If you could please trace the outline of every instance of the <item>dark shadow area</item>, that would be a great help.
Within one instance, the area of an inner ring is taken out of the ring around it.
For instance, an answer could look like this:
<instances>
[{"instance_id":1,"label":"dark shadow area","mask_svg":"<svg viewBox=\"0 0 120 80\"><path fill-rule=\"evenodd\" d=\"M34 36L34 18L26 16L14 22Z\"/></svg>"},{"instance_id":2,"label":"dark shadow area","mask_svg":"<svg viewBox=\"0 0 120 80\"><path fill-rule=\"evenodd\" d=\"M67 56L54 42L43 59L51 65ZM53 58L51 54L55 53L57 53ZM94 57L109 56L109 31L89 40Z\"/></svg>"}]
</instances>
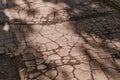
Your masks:
<instances>
[{"instance_id":1,"label":"dark shadow area","mask_svg":"<svg viewBox=\"0 0 120 80\"><path fill-rule=\"evenodd\" d=\"M10 31L11 32L7 32L3 29L6 27L6 29L9 29L9 26L6 26L6 24L9 24L9 17L7 16L6 15L3 11L7 8L7 4L1 0L0 3L0 80L20 80L19 73L18 74L18 69L17 69L18 67L16 63L16 60L11 58L11 57L7 55L10 55L8 54L12 52L10 51L15 49L12 48L16 46L16 44L14 45L10 43L14 42L15 41L11 38L13 38L12 36L12 32ZM10 48L11 50L9 50Z\"/></svg>"},{"instance_id":2,"label":"dark shadow area","mask_svg":"<svg viewBox=\"0 0 120 80\"><path fill-rule=\"evenodd\" d=\"M5 55L0 55L0 79L3 80L20 80L20 79L19 75L17 71L18 71L16 63L17 62L13 59L12 59L9 57Z\"/></svg>"},{"instance_id":3,"label":"dark shadow area","mask_svg":"<svg viewBox=\"0 0 120 80\"><path fill-rule=\"evenodd\" d=\"M27 24L26 21L19 19L14 19L10 20L9 18L4 12L5 9L10 9L11 7L11 9L15 7L19 7L19 6L15 4L14 0L1 0L0 3L0 79L3 80L24 80L20 78L23 76L24 76L26 75L22 75L19 70L22 69L26 68L25 64L23 60L23 55L20 54L22 53L17 53L17 56L16 54L16 50L18 50L18 45L22 42L20 41L24 41L26 44L24 45L28 46L27 45L25 38L29 34L33 32L33 30L30 25ZM30 11L25 11L31 14L34 14L34 11L28 10Z\"/></svg>"},{"instance_id":4,"label":"dark shadow area","mask_svg":"<svg viewBox=\"0 0 120 80\"><path fill-rule=\"evenodd\" d=\"M120 4L119 6L120 2L120 1L114 0L101 0L101 2L108 6L112 8L114 8L119 11L120 11Z\"/></svg>"},{"instance_id":5,"label":"dark shadow area","mask_svg":"<svg viewBox=\"0 0 120 80\"><path fill-rule=\"evenodd\" d=\"M27 3L28 10L26 10L27 15L30 16L34 16L37 12L34 8L33 10L30 4L33 3L28 1L30 0L23 0L26 5Z\"/></svg>"},{"instance_id":6,"label":"dark shadow area","mask_svg":"<svg viewBox=\"0 0 120 80\"><path fill-rule=\"evenodd\" d=\"M16 34L14 35L18 38L17 41L19 42L24 41L25 42L26 41L25 38L26 37L30 34L32 34L34 31L31 26L32 25L27 24L26 21L18 19L14 19L10 21L11 30ZM18 43L17 43L18 45L20 44Z\"/></svg>"}]
</instances>

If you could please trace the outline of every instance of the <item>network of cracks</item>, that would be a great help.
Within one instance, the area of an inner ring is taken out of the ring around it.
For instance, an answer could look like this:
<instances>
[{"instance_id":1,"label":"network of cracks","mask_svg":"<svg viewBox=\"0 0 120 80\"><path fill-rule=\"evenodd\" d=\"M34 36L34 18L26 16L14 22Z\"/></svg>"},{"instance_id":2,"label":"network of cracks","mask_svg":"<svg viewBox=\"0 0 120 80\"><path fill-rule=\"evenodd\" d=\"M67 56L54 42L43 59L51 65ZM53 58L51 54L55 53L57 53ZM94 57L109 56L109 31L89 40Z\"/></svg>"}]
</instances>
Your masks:
<instances>
[{"instance_id":1,"label":"network of cracks","mask_svg":"<svg viewBox=\"0 0 120 80\"><path fill-rule=\"evenodd\" d=\"M34 2L25 0L18 0L18 2L12 1L8 3L1 3L0 10L1 8L0 15L1 19L0 20L0 55L4 56L3 55L9 56L13 61L13 66L16 66L18 70L18 73L12 75L20 74L21 80L119 80L120 78L120 61L119 63L120 55L120 15L118 11L105 5L97 0L69 0L71 1L65 0L57 0L59 1L53 0L44 0L42 1L38 0ZM0 76L0 80L12 80L10 79L6 79L2 76ZM6 68L6 69L0 72L2 75L6 73L5 70L10 68ZM1 59L0 66L4 62L8 62ZM15 77L14 75L9 77ZM14 80L19 80L17 79L11 79ZM13 69L17 71L16 68ZM1 66L0 69L1 71Z\"/></svg>"}]
</instances>

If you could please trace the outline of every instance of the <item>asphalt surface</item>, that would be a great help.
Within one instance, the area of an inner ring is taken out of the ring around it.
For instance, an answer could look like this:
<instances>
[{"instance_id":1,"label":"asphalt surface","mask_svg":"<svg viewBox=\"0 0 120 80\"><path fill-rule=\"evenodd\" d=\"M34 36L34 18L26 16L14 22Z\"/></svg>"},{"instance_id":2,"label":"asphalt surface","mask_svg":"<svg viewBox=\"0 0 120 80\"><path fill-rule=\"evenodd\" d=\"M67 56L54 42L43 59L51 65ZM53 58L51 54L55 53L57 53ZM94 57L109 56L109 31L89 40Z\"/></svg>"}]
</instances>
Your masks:
<instances>
[{"instance_id":1,"label":"asphalt surface","mask_svg":"<svg viewBox=\"0 0 120 80\"><path fill-rule=\"evenodd\" d=\"M20 80L120 80L120 22L120 15L118 11L112 8L105 5L97 0L39 0L35 0L37 1L32 0L26 1L28 0L11 0L7 1L1 1L0 8L0 54L0 80L19 80L19 77L21 78Z\"/></svg>"}]
</instances>

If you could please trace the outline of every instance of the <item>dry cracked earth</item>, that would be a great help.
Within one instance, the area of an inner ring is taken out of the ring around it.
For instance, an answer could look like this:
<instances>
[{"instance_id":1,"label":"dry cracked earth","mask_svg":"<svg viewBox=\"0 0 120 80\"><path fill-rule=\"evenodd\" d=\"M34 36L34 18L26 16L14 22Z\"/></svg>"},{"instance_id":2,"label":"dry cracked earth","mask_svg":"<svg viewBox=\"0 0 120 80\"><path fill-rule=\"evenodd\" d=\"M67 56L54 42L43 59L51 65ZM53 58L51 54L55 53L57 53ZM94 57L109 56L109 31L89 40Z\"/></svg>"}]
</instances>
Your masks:
<instances>
[{"instance_id":1,"label":"dry cracked earth","mask_svg":"<svg viewBox=\"0 0 120 80\"><path fill-rule=\"evenodd\" d=\"M97 0L0 0L0 80L120 80L120 13L116 10L108 6L104 5L101 1Z\"/></svg>"}]
</instances>

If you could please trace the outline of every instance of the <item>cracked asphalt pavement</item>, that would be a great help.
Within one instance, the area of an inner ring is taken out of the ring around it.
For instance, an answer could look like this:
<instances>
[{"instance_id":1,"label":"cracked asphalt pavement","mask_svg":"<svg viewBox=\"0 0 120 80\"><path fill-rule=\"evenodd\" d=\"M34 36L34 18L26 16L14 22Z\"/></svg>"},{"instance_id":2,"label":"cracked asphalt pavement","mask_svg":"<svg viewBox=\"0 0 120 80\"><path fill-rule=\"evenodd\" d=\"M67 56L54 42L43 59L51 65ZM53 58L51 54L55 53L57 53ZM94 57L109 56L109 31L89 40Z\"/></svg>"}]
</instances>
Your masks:
<instances>
[{"instance_id":1,"label":"cracked asphalt pavement","mask_svg":"<svg viewBox=\"0 0 120 80\"><path fill-rule=\"evenodd\" d=\"M2 0L0 3L0 80L120 80L120 14L117 10L112 8L105 5L99 0L35 0L37 1L31 0Z\"/></svg>"}]
</instances>

